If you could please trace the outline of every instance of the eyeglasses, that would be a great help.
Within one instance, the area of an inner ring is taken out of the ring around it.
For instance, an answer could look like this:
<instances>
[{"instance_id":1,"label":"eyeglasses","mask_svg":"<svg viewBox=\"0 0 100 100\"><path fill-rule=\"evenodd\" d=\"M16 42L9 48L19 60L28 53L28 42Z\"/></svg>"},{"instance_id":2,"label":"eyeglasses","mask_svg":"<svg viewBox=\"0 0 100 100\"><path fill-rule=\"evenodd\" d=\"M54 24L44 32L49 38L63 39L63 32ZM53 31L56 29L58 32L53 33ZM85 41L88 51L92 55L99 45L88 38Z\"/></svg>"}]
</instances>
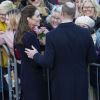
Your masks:
<instances>
[{"instance_id":1,"label":"eyeglasses","mask_svg":"<svg viewBox=\"0 0 100 100\"><path fill-rule=\"evenodd\" d=\"M83 9L94 9L96 7L90 6L84 6Z\"/></svg>"},{"instance_id":2,"label":"eyeglasses","mask_svg":"<svg viewBox=\"0 0 100 100\"><path fill-rule=\"evenodd\" d=\"M1 16L6 16L6 14L2 14L0 13Z\"/></svg>"},{"instance_id":3,"label":"eyeglasses","mask_svg":"<svg viewBox=\"0 0 100 100\"><path fill-rule=\"evenodd\" d=\"M53 19L59 20L60 18L59 17L51 16Z\"/></svg>"}]
</instances>

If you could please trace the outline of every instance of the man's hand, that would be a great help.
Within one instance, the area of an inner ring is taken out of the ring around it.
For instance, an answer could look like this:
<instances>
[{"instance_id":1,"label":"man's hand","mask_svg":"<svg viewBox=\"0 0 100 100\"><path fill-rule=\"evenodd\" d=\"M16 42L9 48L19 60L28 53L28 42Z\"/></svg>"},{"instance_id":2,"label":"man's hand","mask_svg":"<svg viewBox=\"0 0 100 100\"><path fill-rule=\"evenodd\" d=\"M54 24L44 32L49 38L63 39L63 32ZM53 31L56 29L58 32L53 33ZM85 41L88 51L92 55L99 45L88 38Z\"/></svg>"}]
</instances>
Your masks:
<instances>
[{"instance_id":1,"label":"man's hand","mask_svg":"<svg viewBox=\"0 0 100 100\"><path fill-rule=\"evenodd\" d=\"M39 52L37 50L34 46L32 46L32 50L27 48L25 48L25 53L27 54L28 58L29 58L33 59L34 55Z\"/></svg>"},{"instance_id":2,"label":"man's hand","mask_svg":"<svg viewBox=\"0 0 100 100\"><path fill-rule=\"evenodd\" d=\"M44 32L42 33L47 34L49 32L47 28L45 27L40 27L41 33Z\"/></svg>"}]
</instances>

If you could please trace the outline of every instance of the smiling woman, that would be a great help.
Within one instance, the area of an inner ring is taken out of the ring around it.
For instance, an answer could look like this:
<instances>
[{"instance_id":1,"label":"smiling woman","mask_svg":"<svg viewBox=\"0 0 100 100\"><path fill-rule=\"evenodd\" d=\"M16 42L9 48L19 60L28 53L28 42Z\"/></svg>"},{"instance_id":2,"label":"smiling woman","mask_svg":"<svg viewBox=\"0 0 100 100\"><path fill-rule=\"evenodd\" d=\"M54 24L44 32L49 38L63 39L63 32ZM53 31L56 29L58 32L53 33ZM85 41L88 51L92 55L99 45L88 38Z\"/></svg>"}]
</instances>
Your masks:
<instances>
[{"instance_id":1,"label":"smiling woman","mask_svg":"<svg viewBox=\"0 0 100 100\"><path fill-rule=\"evenodd\" d=\"M7 26L7 29L5 33L1 35L0 36L0 45L7 44L8 48L9 48L12 55L14 54L13 48L13 44L14 34L16 30L20 17L20 13L18 9L13 9L9 11L8 11L5 17L5 21ZM1 42L1 40L2 40L2 41Z\"/></svg>"},{"instance_id":2,"label":"smiling woman","mask_svg":"<svg viewBox=\"0 0 100 100\"><path fill-rule=\"evenodd\" d=\"M7 26L5 22L6 16L6 11L2 5L0 3L0 34L4 33L6 30Z\"/></svg>"},{"instance_id":3,"label":"smiling woman","mask_svg":"<svg viewBox=\"0 0 100 100\"><path fill-rule=\"evenodd\" d=\"M61 12L62 6L58 5L55 5L52 10L50 15L46 18L47 23L50 24L51 28L52 26L52 29L57 27L61 22L61 17L60 19L61 14L60 16Z\"/></svg>"},{"instance_id":4,"label":"smiling woman","mask_svg":"<svg viewBox=\"0 0 100 100\"><path fill-rule=\"evenodd\" d=\"M100 7L97 1L95 0L84 0L82 6L82 11L83 15L91 17L94 19L96 19L100 14Z\"/></svg>"},{"instance_id":5,"label":"smiling woman","mask_svg":"<svg viewBox=\"0 0 100 100\"><path fill-rule=\"evenodd\" d=\"M82 15L92 17L90 18L94 19L96 24L95 25L95 30L97 30L100 26L100 6L97 1L98 0L84 0L82 6Z\"/></svg>"},{"instance_id":6,"label":"smiling woman","mask_svg":"<svg viewBox=\"0 0 100 100\"><path fill-rule=\"evenodd\" d=\"M30 48L30 50L32 45L36 47L39 52L40 52L40 45L39 41L37 37L37 33L35 32L34 28L39 26L40 24L40 19L41 21L39 10L38 12L37 8L34 6L29 5L31 6L27 6L22 10L21 15L21 17L19 23L15 36L15 38L14 42L15 46L18 50L20 54L21 58L21 80L22 84L21 82L22 95L21 100L47 100L47 97L46 84L43 77L43 68L40 68L40 66L32 60L28 58L24 51L26 47L27 48Z\"/></svg>"}]
</instances>

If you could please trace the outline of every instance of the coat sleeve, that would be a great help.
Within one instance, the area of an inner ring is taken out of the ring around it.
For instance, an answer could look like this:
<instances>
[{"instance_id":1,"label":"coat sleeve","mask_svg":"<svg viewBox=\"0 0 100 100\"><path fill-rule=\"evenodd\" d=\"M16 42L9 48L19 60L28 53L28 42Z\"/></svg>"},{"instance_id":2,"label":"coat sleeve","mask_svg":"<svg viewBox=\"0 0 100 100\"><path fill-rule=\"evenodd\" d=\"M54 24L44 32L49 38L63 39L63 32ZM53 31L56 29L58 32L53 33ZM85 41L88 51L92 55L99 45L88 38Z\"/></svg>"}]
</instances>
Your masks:
<instances>
[{"instance_id":1,"label":"coat sleeve","mask_svg":"<svg viewBox=\"0 0 100 100\"><path fill-rule=\"evenodd\" d=\"M44 55L42 55L39 53L35 54L33 58L35 62L36 61L40 66L45 67L52 68L53 66L54 59L55 53L54 46L51 40L50 39L49 35L47 33L46 40L46 49L45 47Z\"/></svg>"},{"instance_id":2,"label":"coat sleeve","mask_svg":"<svg viewBox=\"0 0 100 100\"><path fill-rule=\"evenodd\" d=\"M25 47L26 48L32 49L32 44L40 53L39 49L40 51L40 47L39 42L37 38L34 34L35 33L26 33L26 34L23 38L22 40Z\"/></svg>"}]
</instances>

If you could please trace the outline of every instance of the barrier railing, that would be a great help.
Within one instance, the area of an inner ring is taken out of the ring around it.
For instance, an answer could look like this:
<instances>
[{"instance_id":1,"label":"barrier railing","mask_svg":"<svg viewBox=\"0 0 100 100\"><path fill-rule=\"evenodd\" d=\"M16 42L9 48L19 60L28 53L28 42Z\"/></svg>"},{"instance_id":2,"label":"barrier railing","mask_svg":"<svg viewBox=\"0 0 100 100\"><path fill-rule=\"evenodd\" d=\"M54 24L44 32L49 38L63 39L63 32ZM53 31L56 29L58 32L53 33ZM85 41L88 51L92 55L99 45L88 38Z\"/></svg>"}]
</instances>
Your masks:
<instances>
[{"instance_id":1,"label":"barrier railing","mask_svg":"<svg viewBox=\"0 0 100 100\"><path fill-rule=\"evenodd\" d=\"M17 65L15 57L11 58L11 55L9 49L6 45L2 45L1 47L0 45L0 58L1 72L1 77L2 81L1 79L2 89L2 100L4 100L4 96L3 92L4 94L3 87L3 78L2 65L2 48L4 48L6 52L8 57L8 62L7 60L8 65L7 63L8 77L8 88L9 96L9 100L19 100L20 96L19 98L19 91L18 82L17 69ZM13 64L14 69L13 67L14 73L14 80L12 80L12 74L11 76L12 70L12 62ZM15 90L13 90L13 83L14 81Z\"/></svg>"},{"instance_id":2,"label":"barrier railing","mask_svg":"<svg viewBox=\"0 0 100 100\"><path fill-rule=\"evenodd\" d=\"M15 96L13 96L13 88L12 84L11 71L12 70L11 66L12 60L10 58L10 53L9 49L6 45L2 45L1 47L0 45L0 63L1 67L0 65L1 69L0 72L1 70L0 74L2 89L2 100L4 100L4 96L3 91L4 93L3 88L3 79L2 64L2 52L1 48L4 48L7 53L8 59L9 57L8 62L8 66L7 64L8 72L8 81L9 95L9 100L19 100L20 99L19 90L18 82L17 67L16 59L17 58L13 57L13 61L14 73L14 79L15 83L14 81L15 89ZM97 87L96 91L97 90L96 94L97 92L96 97L97 95L97 100L99 100L100 99L99 94L100 93L99 88L99 79L98 75L99 77L99 72L100 64L95 63L91 63L90 65L89 63L88 72L88 76L89 90L90 88L90 76L91 78L90 73L91 65L96 67L96 77L97 75L96 79L97 77L96 81L97 80L96 84L97 82L97 86L96 89ZM49 73L47 69L48 75L47 74L48 78L48 87L49 85ZM49 97L50 100L50 94L48 95ZM49 94L49 91L48 92Z\"/></svg>"},{"instance_id":3,"label":"barrier railing","mask_svg":"<svg viewBox=\"0 0 100 100\"><path fill-rule=\"evenodd\" d=\"M90 76L91 78L90 73L91 66L95 66L96 68L96 99L99 100L100 100L100 96L99 98L100 94L98 93L100 93L99 89L100 87L99 78L99 74L100 64L95 63L91 63L90 65L89 63L88 71L88 75L89 87L90 90ZM90 95L89 94L89 96L90 96Z\"/></svg>"},{"instance_id":4,"label":"barrier railing","mask_svg":"<svg viewBox=\"0 0 100 100\"><path fill-rule=\"evenodd\" d=\"M0 46L0 77L1 81L0 79L1 84L1 88L2 96L2 100L4 100L4 89L3 80L3 76L2 63L2 54L1 56L2 52L1 54L2 51L1 50L2 46Z\"/></svg>"}]
</instances>

